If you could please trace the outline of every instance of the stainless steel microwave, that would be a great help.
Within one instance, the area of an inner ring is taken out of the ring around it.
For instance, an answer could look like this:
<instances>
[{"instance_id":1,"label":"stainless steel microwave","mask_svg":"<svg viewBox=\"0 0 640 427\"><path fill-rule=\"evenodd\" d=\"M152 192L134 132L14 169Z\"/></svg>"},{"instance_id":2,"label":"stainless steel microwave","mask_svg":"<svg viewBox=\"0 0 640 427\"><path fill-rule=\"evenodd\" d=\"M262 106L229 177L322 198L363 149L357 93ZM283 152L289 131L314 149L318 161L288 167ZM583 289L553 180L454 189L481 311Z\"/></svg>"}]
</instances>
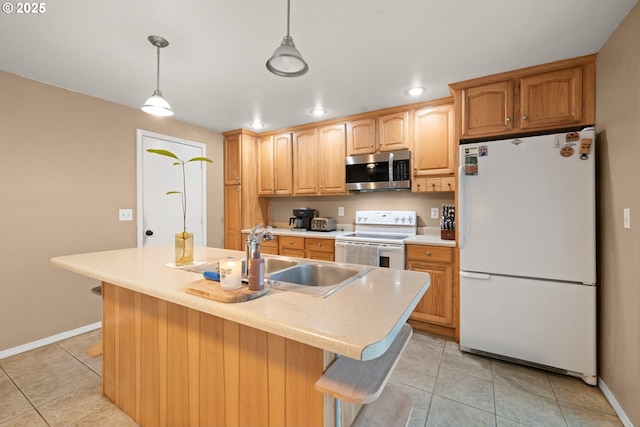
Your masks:
<instances>
[{"instance_id":1,"label":"stainless steel microwave","mask_svg":"<svg viewBox=\"0 0 640 427\"><path fill-rule=\"evenodd\" d=\"M409 150L346 157L345 161L346 173L346 189L360 191L403 190L409 190L411 186L410 174L411 176L410 161L411 154Z\"/></svg>"}]
</instances>

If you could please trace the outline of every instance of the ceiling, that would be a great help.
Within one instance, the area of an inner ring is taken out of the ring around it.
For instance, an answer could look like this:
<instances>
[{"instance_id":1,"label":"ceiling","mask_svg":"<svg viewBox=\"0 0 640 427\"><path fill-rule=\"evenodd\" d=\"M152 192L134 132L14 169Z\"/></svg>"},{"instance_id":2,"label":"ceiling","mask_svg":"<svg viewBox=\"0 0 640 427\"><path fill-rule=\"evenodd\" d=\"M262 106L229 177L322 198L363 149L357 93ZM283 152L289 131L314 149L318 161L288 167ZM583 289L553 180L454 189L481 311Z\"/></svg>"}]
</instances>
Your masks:
<instances>
[{"instance_id":1,"label":"ceiling","mask_svg":"<svg viewBox=\"0 0 640 427\"><path fill-rule=\"evenodd\" d=\"M637 0L295 0L291 2L291 36L311 69L302 77L288 78L270 74L264 65L286 33L287 0L111 0L107 1L59 0L45 2L46 12L39 14L2 13L0 17L0 69L5 71L139 109L156 86L156 48L146 39L150 35L164 36L171 44L161 51L160 89L175 112L175 119L218 131L249 127L250 122L260 119L268 130L449 96L448 83L538 64L598 52ZM413 99L404 92L414 84L427 88L426 93ZM311 115L310 110L320 105L329 113L320 119Z\"/></svg>"}]
</instances>

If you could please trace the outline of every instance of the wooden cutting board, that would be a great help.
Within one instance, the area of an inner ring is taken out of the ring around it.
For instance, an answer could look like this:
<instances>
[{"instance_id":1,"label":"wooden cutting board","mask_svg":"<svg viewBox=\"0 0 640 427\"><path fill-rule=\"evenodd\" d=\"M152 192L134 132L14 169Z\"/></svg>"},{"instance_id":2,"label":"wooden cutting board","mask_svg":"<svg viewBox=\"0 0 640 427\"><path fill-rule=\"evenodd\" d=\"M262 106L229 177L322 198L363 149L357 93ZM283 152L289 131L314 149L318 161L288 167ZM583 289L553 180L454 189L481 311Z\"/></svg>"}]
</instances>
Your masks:
<instances>
[{"instance_id":1,"label":"wooden cutting board","mask_svg":"<svg viewBox=\"0 0 640 427\"><path fill-rule=\"evenodd\" d=\"M193 294L217 301L228 303L236 303L255 299L265 294L269 291L269 286L265 284L264 289L257 291L250 291L247 286L243 286L239 289L229 291L221 289L219 282L203 279L202 279L191 283L185 289L187 293Z\"/></svg>"}]
</instances>

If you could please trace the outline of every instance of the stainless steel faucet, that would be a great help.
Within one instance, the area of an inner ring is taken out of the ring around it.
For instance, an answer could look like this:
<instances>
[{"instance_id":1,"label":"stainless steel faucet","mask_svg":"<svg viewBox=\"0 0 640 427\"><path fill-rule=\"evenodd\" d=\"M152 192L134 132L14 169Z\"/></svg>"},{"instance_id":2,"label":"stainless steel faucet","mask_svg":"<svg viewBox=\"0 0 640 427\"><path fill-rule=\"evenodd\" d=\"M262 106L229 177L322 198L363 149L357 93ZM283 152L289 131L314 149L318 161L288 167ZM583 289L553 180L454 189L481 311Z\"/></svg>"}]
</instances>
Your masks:
<instances>
[{"instance_id":1,"label":"stainless steel faucet","mask_svg":"<svg viewBox=\"0 0 640 427\"><path fill-rule=\"evenodd\" d=\"M244 270L243 274L243 278L248 278L249 274L249 262L252 257L257 250L259 253L259 248L260 244L263 239L267 241L273 240L274 236L271 232L273 227L269 226L265 227L260 231L256 231L264 224L260 223L253 228L250 233L246 240L245 247L245 253L246 261Z\"/></svg>"}]
</instances>

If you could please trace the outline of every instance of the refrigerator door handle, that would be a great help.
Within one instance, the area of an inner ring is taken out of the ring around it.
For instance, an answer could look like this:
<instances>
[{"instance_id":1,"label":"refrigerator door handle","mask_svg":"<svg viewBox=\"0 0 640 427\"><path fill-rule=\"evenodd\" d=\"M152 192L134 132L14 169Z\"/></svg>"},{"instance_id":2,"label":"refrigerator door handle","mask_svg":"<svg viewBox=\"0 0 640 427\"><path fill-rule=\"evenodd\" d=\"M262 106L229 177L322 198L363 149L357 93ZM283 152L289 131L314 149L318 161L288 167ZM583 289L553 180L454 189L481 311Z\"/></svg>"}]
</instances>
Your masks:
<instances>
[{"instance_id":1,"label":"refrigerator door handle","mask_svg":"<svg viewBox=\"0 0 640 427\"><path fill-rule=\"evenodd\" d=\"M458 170L459 184L458 212L458 220L457 220L459 231L459 247L460 249L464 248L465 244L465 235L464 231L465 227L465 200L466 196L465 189L465 182L464 167L460 166Z\"/></svg>"},{"instance_id":2,"label":"refrigerator door handle","mask_svg":"<svg viewBox=\"0 0 640 427\"><path fill-rule=\"evenodd\" d=\"M491 274L481 273L468 272L464 271L460 271L460 276L466 278L478 280L490 280L491 278Z\"/></svg>"}]
</instances>

